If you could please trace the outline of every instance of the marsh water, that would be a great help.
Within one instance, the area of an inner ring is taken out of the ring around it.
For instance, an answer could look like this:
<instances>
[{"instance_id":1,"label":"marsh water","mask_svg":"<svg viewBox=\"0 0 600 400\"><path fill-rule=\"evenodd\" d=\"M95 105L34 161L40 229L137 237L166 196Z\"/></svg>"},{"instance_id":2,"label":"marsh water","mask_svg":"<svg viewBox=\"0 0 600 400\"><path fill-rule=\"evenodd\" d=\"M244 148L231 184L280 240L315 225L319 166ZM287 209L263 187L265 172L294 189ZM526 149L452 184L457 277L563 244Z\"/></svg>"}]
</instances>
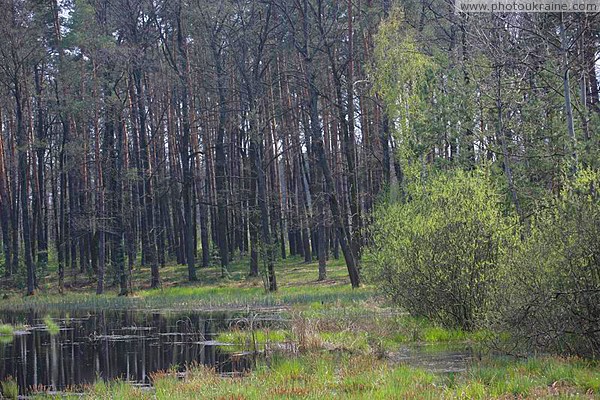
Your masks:
<instances>
[{"instance_id":1,"label":"marsh water","mask_svg":"<svg viewBox=\"0 0 600 400\"><path fill-rule=\"evenodd\" d=\"M0 312L0 322L16 327L13 336L0 336L0 382L12 376L17 382L21 393L26 394L33 391L51 391L78 390L99 380L122 380L136 385L150 386L153 372L171 370L183 373L188 366L205 365L213 367L222 375L234 375L247 372L254 367L260 354L216 341L219 333L235 329L286 328L287 322L280 313L200 312L182 312L114 311L77 311L52 314L36 312ZM391 360L442 373L464 371L472 358L472 352L467 346L450 347L408 346L390 354Z\"/></svg>"},{"instance_id":2,"label":"marsh water","mask_svg":"<svg viewBox=\"0 0 600 400\"><path fill-rule=\"evenodd\" d=\"M235 374L250 370L254 364L253 354L227 351L225 347L215 341L217 334L236 326L243 327L250 320L247 316L231 313L112 311L77 312L52 315L52 321L58 326L59 331L48 328L48 315L32 312L26 313L0 312L0 321L17 327L12 338L0 338L0 381L12 376L16 379L22 394L33 390L56 391L76 389L101 379L108 380L119 379L139 385L150 385L152 372L174 369L182 372L187 366L201 364L213 366L222 374ZM253 324L277 324L280 317L274 316L253 317Z\"/></svg>"}]
</instances>

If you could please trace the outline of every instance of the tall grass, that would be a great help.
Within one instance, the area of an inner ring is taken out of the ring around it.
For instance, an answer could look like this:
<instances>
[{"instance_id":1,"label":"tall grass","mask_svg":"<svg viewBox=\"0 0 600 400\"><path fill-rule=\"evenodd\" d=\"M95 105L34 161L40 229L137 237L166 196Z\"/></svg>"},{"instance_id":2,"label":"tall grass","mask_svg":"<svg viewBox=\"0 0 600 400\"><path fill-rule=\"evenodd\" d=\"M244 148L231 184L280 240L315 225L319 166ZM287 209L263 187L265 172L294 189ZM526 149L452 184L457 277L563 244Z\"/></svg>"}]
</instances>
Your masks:
<instances>
[{"instance_id":1,"label":"tall grass","mask_svg":"<svg viewBox=\"0 0 600 400\"><path fill-rule=\"evenodd\" d=\"M2 395L0 397L8 399L14 400L18 399L19 393L18 387L17 383L15 379L9 376L4 381L0 382L0 392Z\"/></svg>"},{"instance_id":2,"label":"tall grass","mask_svg":"<svg viewBox=\"0 0 600 400\"><path fill-rule=\"evenodd\" d=\"M481 364L464 373L451 376L436 375L425 370L404 365L392 365L385 361L367 355L355 356L337 352L312 352L298 357L274 357L269 365L262 364L253 372L243 377L223 378L212 369L202 366L189 371L183 381L173 372L156 373L152 377L155 393L144 392L119 382L95 385L87 394L87 398L96 399L123 398L180 400L193 398L204 399L245 399L252 400L301 398L314 399L329 398L370 399L466 399L568 397L575 398L594 398L598 388L592 377L597 376L595 366L577 361L552 358L545 358L522 362L505 360Z\"/></svg>"}]
</instances>

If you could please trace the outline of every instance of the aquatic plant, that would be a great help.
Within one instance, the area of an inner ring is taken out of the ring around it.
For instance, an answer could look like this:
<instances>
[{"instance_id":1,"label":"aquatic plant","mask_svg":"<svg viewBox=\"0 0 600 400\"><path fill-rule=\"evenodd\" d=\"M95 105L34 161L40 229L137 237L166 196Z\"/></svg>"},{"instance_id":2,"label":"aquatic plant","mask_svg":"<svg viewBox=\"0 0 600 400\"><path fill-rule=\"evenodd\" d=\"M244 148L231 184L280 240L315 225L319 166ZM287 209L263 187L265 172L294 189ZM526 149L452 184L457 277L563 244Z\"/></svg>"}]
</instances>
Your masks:
<instances>
[{"instance_id":1,"label":"aquatic plant","mask_svg":"<svg viewBox=\"0 0 600 400\"><path fill-rule=\"evenodd\" d=\"M12 342L14 338L14 328L12 325L4 324L0 324L0 344L7 344Z\"/></svg>"},{"instance_id":2,"label":"aquatic plant","mask_svg":"<svg viewBox=\"0 0 600 400\"><path fill-rule=\"evenodd\" d=\"M0 336L12 336L14 331L14 327L12 325L4 324L0 324Z\"/></svg>"},{"instance_id":3,"label":"aquatic plant","mask_svg":"<svg viewBox=\"0 0 600 400\"><path fill-rule=\"evenodd\" d=\"M43 321L48 331L52 336L57 335L60 331L60 327L53 320L50 316L46 316Z\"/></svg>"}]
</instances>

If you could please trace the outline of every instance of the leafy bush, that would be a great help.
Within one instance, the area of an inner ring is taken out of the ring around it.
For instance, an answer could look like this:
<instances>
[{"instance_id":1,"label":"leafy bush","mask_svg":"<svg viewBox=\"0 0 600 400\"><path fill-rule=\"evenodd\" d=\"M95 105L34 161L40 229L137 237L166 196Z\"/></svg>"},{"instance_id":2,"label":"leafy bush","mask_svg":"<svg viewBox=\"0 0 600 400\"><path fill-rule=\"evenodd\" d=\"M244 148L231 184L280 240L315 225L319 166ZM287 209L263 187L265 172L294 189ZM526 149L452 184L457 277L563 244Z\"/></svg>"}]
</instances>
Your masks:
<instances>
[{"instance_id":1,"label":"leafy bush","mask_svg":"<svg viewBox=\"0 0 600 400\"><path fill-rule=\"evenodd\" d=\"M410 191L410 201L404 204L396 203L382 207L376 215L374 234L373 262L367 274L387 296L414 315L427 317L447 327L459 327L466 330L473 330L492 306L491 302L500 272L500 265L505 253L513 248L518 239L518 221L513 217L504 215L502 204L502 195L482 172L477 171L472 173L458 172L436 177Z\"/></svg>"},{"instance_id":2,"label":"leafy bush","mask_svg":"<svg viewBox=\"0 0 600 400\"><path fill-rule=\"evenodd\" d=\"M510 260L505 278L506 284L505 296L498 300L500 328L510 331L517 344L565 354L575 354L597 358L600 354L600 203L595 193L600 182L600 174L583 170L572 185L565 189L559 197L548 201L532 219L529 233L519 253Z\"/></svg>"}]
</instances>

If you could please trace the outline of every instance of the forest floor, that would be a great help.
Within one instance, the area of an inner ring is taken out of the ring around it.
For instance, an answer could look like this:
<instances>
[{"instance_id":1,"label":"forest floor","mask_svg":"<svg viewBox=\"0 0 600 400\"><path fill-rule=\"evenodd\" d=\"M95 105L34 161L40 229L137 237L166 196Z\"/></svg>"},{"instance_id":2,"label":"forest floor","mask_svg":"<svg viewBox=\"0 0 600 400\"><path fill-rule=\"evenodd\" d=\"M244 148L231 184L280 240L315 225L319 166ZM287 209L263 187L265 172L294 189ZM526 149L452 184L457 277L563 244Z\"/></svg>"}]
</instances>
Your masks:
<instances>
[{"instance_id":1,"label":"forest floor","mask_svg":"<svg viewBox=\"0 0 600 400\"><path fill-rule=\"evenodd\" d=\"M135 268L132 275L132 296L118 296L116 287L110 287L104 295L96 296L93 280L83 275L68 277L66 294L56 292L56 282L53 272L40 281L40 291L34 296L24 298L20 292L3 291L4 299L0 300L0 309L9 310L105 309L212 310L282 310L291 322L286 329L252 331L236 330L222 334L218 340L248 345L250 335L256 349L267 355L252 372L236 377L224 377L204 367L193 368L182 378L180 374L168 372L153 374L153 389L136 387L123 382L98 383L87 388L83 397L94 399L197 399L346 398L395 399L404 398L458 398L462 399L515 398L600 398L600 366L596 363L571 358L541 357L522 359L492 354L484 343L489 333L443 329L423 319L415 318L387 305L368 284L356 290L350 287L343 261L333 259L328 264L328 280L317 281L317 263L306 264L296 257L279 263L277 271L279 290L276 294L266 294L261 278L247 278L247 260L234 262L224 275L218 266L198 270L198 282L188 283L186 267L172 265L161 268L162 288L153 290L148 287L150 272L148 268ZM416 348L431 354L452 354L452 348L470 349L463 368L452 368L447 359L406 357L406 352Z\"/></svg>"},{"instance_id":2,"label":"forest floor","mask_svg":"<svg viewBox=\"0 0 600 400\"><path fill-rule=\"evenodd\" d=\"M131 276L132 295L126 296L118 296L118 286L113 275L107 270L105 294L99 296L95 294L96 286L95 280L83 273L73 274L66 272L64 293L58 293L57 273L53 270L39 280L39 289L35 296L23 297L24 288L20 291L11 288L19 286L18 282L8 281L4 278L0 278L0 290L2 294L0 301L0 309L9 310L25 310L33 307L41 309L65 308L160 309L170 308L196 310L216 310L251 309L277 307L285 308L298 304L325 303L351 303L375 299L375 293L372 287L364 286L356 290L351 288L343 260L331 260L328 264L328 277L322 281L317 280L317 263L305 263L297 257L291 257L278 263L277 274L279 289L276 293L265 293L262 277L248 277L248 260L244 259L233 261L225 271L217 266L197 269L198 282L188 282L186 266L170 264L160 269L162 285L160 289L150 289L150 268L134 267Z\"/></svg>"}]
</instances>

